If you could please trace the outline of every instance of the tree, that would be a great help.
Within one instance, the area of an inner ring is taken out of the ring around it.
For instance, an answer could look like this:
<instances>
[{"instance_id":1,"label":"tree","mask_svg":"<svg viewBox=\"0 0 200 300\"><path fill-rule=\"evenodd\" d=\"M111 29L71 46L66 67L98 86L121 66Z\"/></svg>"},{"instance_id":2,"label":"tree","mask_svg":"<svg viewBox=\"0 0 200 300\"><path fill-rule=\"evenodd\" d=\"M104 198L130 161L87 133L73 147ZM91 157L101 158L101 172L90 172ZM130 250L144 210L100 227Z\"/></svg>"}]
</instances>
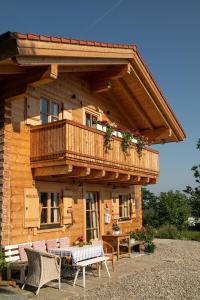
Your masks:
<instances>
[{"instance_id":1,"label":"tree","mask_svg":"<svg viewBox=\"0 0 200 300\"><path fill-rule=\"evenodd\" d=\"M170 224L175 225L178 229L182 229L186 226L189 214L188 199L185 194L178 191L174 192L172 191L166 192L162 192L158 197L146 189L144 187L142 190L143 216L143 225L149 225L157 228L165 224Z\"/></svg>"},{"instance_id":2,"label":"tree","mask_svg":"<svg viewBox=\"0 0 200 300\"><path fill-rule=\"evenodd\" d=\"M142 188L142 200L143 218L143 224L144 226L149 225L154 227L158 227L159 223L158 215L157 213L157 209L158 197L154 194L145 188Z\"/></svg>"},{"instance_id":3,"label":"tree","mask_svg":"<svg viewBox=\"0 0 200 300\"><path fill-rule=\"evenodd\" d=\"M191 208L191 214L198 219L200 218L200 165L196 165L195 167L194 165L191 169L193 172L194 177L197 185L194 189L190 186L186 186L186 189L183 191L186 193L190 195L189 202L189 204ZM196 147L199 151L200 149L200 138L197 142L197 145Z\"/></svg>"},{"instance_id":4,"label":"tree","mask_svg":"<svg viewBox=\"0 0 200 300\"><path fill-rule=\"evenodd\" d=\"M167 192L164 192L160 193L158 205L158 213L159 221L160 225L167 224L175 225L178 229L182 229L186 226L190 211L188 205L188 200L185 194L184 194L179 191L171 191Z\"/></svg>"}]
</instances>

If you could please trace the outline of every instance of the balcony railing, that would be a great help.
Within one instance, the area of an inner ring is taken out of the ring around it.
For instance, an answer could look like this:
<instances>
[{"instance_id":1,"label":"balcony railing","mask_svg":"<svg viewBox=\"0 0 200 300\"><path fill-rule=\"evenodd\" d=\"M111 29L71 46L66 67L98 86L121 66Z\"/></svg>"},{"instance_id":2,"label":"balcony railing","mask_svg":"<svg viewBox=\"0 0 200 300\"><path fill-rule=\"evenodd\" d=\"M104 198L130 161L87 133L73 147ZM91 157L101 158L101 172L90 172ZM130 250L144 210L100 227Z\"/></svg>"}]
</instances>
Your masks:
<instances>
[{"instance_id":1,"label":"balcony railing","mask_svg":"<svg viewBox=\"0 0 200 300\"><path fill-rule=\"evenodd\" d=\"M31 161L32 163L45 160L65 159L68 161L86 163L90 167L100 166L109 169L115 169L119 172L136 172L140 171L158 176L159 170L159 156L157 151L147 148L143 149L142 155L139 159L136 147L133 143L133 147L130 151L129 155L125 155L121 147L121 138L114 137L112 143L112 150L106 153L104 149L104 133L96 129L79 124L69 120L64 120L56 122L40 125L31 128Z\"/></svg>"}]
</instances>

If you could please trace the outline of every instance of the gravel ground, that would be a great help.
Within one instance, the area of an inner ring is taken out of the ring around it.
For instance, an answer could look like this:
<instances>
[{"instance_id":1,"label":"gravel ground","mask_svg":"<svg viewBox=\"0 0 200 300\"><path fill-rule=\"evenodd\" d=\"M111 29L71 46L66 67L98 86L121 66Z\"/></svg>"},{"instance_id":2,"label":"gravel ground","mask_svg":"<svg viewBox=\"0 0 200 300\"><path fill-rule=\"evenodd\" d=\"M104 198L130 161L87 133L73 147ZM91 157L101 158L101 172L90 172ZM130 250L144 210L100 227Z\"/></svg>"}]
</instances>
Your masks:
<instances>
[{"instance_id":1,"label":"gravel ground","mask_svg":"<svg viewBox=\"0 0 200 300\"><path fill-rule=\"evenodd\" d=\"M185 299L192 300L200 300L200 243L193 241L171 240L156 240L155 242L157 247L155 253L151 255L147 255L132 259L130 263L126 266L133 271L127 275L123 275L119 278L115 278L111 281L94 289L90 289L80 296L69 299L80 300L84 299L91 300L95 299L108 300L114 299L118 300L122 299L141 300L155 300L160 299L181 300ZM119 263L117 272L120 272L120 261Z\"/></svg>"}]
</instances>

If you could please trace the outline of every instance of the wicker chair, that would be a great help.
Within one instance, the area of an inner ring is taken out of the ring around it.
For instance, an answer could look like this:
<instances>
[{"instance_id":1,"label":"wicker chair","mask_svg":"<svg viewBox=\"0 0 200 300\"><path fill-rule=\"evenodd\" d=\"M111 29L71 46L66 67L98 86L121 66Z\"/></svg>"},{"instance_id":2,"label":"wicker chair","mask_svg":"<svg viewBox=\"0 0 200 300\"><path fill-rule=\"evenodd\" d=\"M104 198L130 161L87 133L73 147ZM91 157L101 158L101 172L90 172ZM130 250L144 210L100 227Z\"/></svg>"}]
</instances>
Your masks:
<instances>
[{"instance_id":1,"label":"wicker chair","mask_svg":"<svg viewBox=\"0 0 200 300\"><path fill-rule=\"evenodd\" d=\"M28 249L25 249L28 259L28 274L26 279L22 287L23 290L26 284L29 285L36 287L37 287L36 294L37 296L39 292L41 287L48 282L57 279L58 281L58 287L60 290L60 277L61 265L61 261L60 257L57 256L49 253L41 252L36 250L30 249L26 248Z\"/></svg>"},{"instance_id":2,"label":"wicker chair","mask_svg":"<svg viewBox=\"0 0 200 300\"><path fill-rule=\"evenodd\" d=\"M93 240L92 243L92 245L101 245L103 246L104 254L105 256L109 258L110 261L112 261L112 269L114 273L114 249L111 244L107 243L106 241L100 240Z\"/></svg>"}]
</instances>

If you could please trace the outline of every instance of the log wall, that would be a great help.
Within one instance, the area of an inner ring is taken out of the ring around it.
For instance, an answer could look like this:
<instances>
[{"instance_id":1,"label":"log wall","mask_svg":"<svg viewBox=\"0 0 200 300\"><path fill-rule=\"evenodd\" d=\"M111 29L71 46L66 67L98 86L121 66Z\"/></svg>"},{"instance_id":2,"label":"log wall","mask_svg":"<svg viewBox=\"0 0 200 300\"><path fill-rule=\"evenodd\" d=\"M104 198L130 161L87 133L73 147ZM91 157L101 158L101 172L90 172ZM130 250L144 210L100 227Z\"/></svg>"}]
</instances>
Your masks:
<instances>
[{"instance_id":1,"label":"log wall","mask_svg":"<svg viewBox=\"0 0 200 300\"><path fill-rule=\"evenodd\" d=\"M71 181L63 183L34 182L30 165L30 127L27 123L27 98L33 97L35 105L38 105L40 96L42 96L59 101L63 101L64 107L63 116L83 124L83 108L91 109L101 114L101 118L109 118L105 112L111 110L111 117L120 122L125 124L118 111L113 108L106 99L102 99L102 106L100 106L101 99L89 93L89 89L86 83L80 79L75 82L72 77L62 75L60 79L56 82L36 89L29 89L27 95L10 102L6 99L6 106L0 111L5 122L1 122L0 133L0 205L1 215L0 220L1 240L2 244L13 244L26 242L30 241L69 236L72 242L81 234L84 234L85 226L85 209L84 192L94 190L101 193L101 232L102 234L110 230L112 224L104 225L104 210L107 205L112 213L112 203L111 198L112 188L111 186L92 184L79 187ZM71 189L73 193L73 210L75 218L75 224L69 227L65 226L55 229L42 230L35 228L24 228L24 213L25 209L24 196L24 189L36 187L42 191L46 186L56 185L60 190ZM128 222L122 222L120 226L125 232L137 227L141 227L141 209L139 209L135 218ZM142 203L138 187L138 201ZM36 125L39 117L35 116L34 121ZM72 97L75 93L76 97ZM136 189L131 187L133 191Z\"/></svg>"},{"instance_id":2,"label":"log wall","mask_svg":"<svg viewBox=\"0 0 200 300\"><path fill-rule=\"evenodd\" d=\"M3 171L4 153L4 115L5 111L4 102L5 101L1 100L0 109L0 233L1 233L0 237L0 241L2 241L2 229L3 223L2 225L3 217Z\"/></svg>"}]
</instances>

